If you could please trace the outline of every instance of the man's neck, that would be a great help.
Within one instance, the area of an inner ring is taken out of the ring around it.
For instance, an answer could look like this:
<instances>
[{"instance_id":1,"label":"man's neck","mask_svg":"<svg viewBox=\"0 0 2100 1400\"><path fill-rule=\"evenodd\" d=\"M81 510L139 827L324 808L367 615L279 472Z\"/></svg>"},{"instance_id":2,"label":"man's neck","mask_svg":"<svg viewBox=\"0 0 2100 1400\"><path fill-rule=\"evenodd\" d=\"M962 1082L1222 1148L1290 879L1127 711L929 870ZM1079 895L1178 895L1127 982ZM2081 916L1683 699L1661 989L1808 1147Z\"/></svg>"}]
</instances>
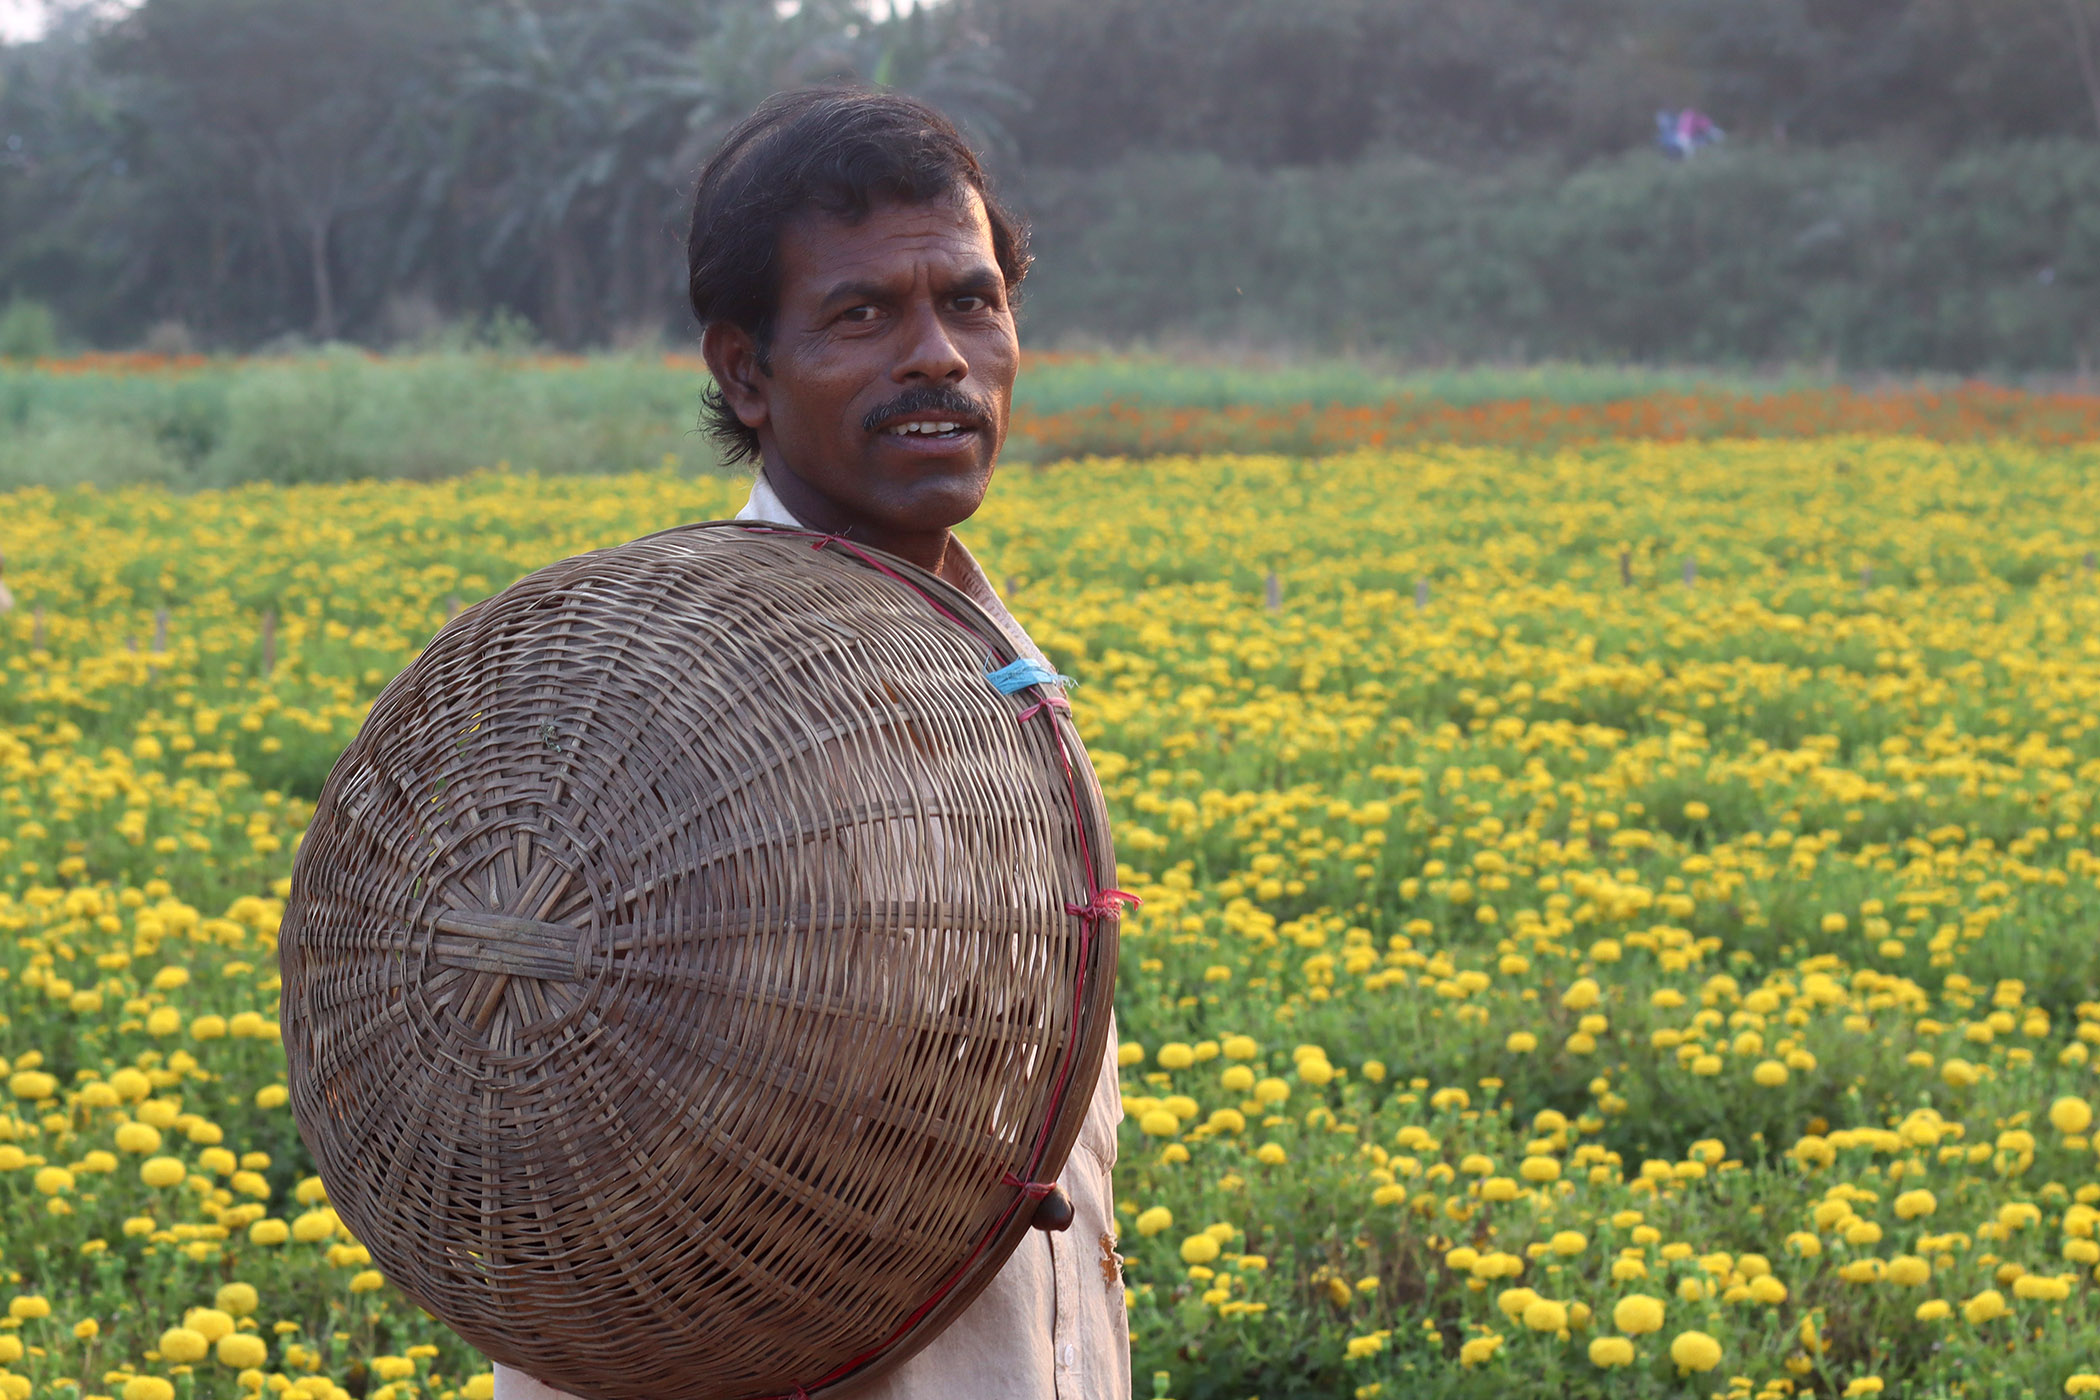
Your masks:
<instances>
[{"instance_id":1,"label":"man's neck","mask_svg":"<svg viewBox=\"0 0 2100 1400\"><path fill-rule=\"evenodd\" d=\"M900 533L887 530L876 523L841 510L830 498L816 491L792 471L769 465L762 469L763 478L792 516L806 527L893 553L932 573L945 577L945 566L950 562L952 533L946 529L930 533Z\"/></svg>"}]
</instances>

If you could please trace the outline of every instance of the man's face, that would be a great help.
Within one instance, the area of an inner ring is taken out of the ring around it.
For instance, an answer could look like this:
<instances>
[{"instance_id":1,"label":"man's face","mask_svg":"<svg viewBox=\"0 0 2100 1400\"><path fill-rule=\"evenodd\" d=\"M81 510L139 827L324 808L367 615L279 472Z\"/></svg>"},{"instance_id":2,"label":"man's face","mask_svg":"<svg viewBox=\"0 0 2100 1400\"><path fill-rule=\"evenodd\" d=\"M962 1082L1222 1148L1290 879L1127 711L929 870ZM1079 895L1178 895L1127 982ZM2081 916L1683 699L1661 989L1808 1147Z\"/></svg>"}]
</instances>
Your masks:
<instances>
[{"instance_id":1,"label":"man's face","mask_svg":"<svg viewBox=\"0 0 2100 1400\"><path fill-rule=\"evenodd\" d=\"M747 338L730 326L709 328L709 359L735 411L759 436L766 469L798 516L817 528L844 530L890 547L939 536L974 513L984 496L1005 434L1019 354L1015 325L982 202L974 194L920 204L880 203L857 225L814 214L792 222L781 239L778 313L770 350L770 374L758 371Z\"/></svg>"}]
</instances>

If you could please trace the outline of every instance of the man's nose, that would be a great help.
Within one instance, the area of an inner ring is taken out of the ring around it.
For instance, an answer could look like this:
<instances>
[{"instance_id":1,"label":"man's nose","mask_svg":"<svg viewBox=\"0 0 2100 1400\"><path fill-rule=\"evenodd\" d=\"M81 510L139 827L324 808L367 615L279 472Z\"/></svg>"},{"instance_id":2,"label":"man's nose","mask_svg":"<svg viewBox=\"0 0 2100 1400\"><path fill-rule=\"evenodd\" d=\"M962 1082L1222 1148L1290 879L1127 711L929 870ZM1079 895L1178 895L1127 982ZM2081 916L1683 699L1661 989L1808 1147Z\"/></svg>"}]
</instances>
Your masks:
<instances>
[{"instance_id":1,"label":"man's nose","mask_svg":"<svg viewBox=\"0 0 2100 1400\"><path fill-rule=\"evenodd\" d=\"M968 361L936 308L930 305L915 307L908 320L903 353L893 370L893 378L901 383L956 383L968 377Z\"/></svg>"}]
</instances>

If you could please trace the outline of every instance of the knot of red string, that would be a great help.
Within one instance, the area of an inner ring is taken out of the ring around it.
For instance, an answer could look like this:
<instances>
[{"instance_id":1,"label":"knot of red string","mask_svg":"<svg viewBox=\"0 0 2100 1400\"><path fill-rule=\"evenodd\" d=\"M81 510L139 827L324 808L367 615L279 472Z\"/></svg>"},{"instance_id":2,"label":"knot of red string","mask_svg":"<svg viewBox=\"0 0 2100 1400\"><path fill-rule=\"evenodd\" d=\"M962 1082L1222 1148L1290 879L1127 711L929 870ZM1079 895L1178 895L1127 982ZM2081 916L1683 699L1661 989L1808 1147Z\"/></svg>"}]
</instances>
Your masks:
<instances>
[{"instance_id":1,"label":"knot of red string","mask_svg":"<svg viewBox=\"0 0 2100 1400\"><path fill-rule=\"evenodd\" d=\"M1064 696L1054 694L1021 710L1017 716L1017 721L1024 723L1038 714L1054 710L1070 714L1071 706Z\"/></svg>"},{"instance_id":2,"label":"knot of red string","mask_svg":"<svg viewBox=\"0 0 2100 1400\"><path fill-rule=\"evenodd\" d=\"M1002 1183L1018 1190L1030 1201L1041 1201L1057 1188L1055 1182L1030 1181L1022 1178L1009 1170L1003 1175Z\"/></svg>"},{"instance_id":3,"label":"knot of red string","mask_svg":"<svg viewBox=\"0 0 2100 1400\"><path fill-rule=\"evenodd\" d=\"M1095 922L1119 916L1123 905L1136 906L1141 905L1142 899L1124 891L1113 889L1097 891L1087 904L1066 903L1065 908L1067 913Z\"/></svg>"}]
</instances>

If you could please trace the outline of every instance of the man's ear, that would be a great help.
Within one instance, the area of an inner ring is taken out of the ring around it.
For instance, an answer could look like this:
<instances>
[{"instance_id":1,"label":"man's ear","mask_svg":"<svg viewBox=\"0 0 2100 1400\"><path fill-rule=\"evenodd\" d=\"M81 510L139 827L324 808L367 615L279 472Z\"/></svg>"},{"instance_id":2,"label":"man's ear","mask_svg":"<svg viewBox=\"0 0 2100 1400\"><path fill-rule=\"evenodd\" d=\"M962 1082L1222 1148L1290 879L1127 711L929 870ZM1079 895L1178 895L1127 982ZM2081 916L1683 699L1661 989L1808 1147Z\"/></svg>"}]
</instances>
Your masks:
<instances>
[{"instance_id":1,"label":"man's ear","mask_svg":"<svg viewBox=\"0 0 2100 1400\"><path fill-rule=\"evenodd\" d=\"M768 377L761 368L757 347L749 333L741 327L719 320L709 324L703 332L702 352L711 374L732 410L746 427L756 430L769 422Z\"/></svg>"}]
</instances>

